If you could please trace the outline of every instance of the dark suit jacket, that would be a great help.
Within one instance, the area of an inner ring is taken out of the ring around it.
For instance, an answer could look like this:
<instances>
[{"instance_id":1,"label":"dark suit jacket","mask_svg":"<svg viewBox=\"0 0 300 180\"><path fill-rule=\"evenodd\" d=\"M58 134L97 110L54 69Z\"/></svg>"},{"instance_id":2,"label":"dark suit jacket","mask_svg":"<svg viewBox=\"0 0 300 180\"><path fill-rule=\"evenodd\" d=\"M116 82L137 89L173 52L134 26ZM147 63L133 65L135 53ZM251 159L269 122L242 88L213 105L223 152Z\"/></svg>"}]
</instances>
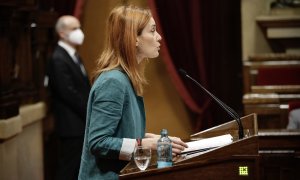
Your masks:
<instances>
[{"instance_id":1,"label":"dark suit jacket","mask_svg":"<svg viewBox=\"0 0 300 180\"><path fill-rule=\"evenodd\" d=\"M64 137L76 137L84 135L87 104L90 88L90 83L87 76L83 75L79 67L73 60L67 52L66 50L59 46L57 46L49 62L48 67L49 86L50 88L52 100L52 106L55 118L55 129L59 136Z\"/></svg>"}]
</instances>

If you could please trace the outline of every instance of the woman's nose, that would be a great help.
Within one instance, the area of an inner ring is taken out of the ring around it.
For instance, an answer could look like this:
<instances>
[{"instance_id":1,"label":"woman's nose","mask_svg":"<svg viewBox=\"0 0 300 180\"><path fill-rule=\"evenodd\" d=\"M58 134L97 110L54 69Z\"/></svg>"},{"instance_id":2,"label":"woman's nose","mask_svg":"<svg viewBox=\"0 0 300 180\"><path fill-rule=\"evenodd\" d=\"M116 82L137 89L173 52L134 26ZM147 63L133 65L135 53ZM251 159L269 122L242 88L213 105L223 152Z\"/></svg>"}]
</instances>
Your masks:
<instances>
[{"instance_id":1,"label":"woman's nose","mask_svg":"<svg viewBox=\"0 0 300 180\"><path fill-rule=\"evenodd\" d=\"M160 41L162 40L162 38L158 32L157 34L157 40Z\"/></svg>"}]
</instances>

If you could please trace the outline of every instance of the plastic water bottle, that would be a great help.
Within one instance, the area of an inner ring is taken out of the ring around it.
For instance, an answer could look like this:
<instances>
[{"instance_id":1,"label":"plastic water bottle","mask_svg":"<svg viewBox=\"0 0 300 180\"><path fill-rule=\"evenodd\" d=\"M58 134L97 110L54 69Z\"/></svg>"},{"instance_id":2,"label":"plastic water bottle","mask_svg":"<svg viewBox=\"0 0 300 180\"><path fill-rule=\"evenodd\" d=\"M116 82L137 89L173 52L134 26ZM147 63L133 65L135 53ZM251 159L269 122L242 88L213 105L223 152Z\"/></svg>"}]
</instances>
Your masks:
<instances>
[{"instance_id":1,"label":"plastic water bottle","mask_svg":"<svg viewBox=\"0 0 300 180\"><path fill-rule=\"evenodd\" d=\"M168 167L172 166L172 143L171 145L172 141L168 138L168 132L166 129L162 129L161 132L161 136L159 140L158 139L157 148L157 167L159 168Z\"/></svg>"}]
</instances>

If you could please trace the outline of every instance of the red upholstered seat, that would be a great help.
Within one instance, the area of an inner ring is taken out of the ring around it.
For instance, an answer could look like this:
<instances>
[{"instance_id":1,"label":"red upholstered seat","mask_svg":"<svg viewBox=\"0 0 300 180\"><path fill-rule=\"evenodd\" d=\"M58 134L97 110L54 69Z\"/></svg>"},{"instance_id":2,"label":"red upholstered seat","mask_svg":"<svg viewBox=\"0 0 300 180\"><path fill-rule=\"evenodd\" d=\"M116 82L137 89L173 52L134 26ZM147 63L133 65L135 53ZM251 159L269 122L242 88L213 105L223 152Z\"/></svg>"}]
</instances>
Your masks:
<instances>
[{"instance_id":1,"label":"red upholstered seat","mask_svg":"<svg viewBox=\"0 0 300 180\"><path fill-rule=\"evenodd\" d=\"M289 111L293 110L294 109L299 109L300 107L300 101L291 101L293 102L289 102Z\"/></svg>"},{"instance_id":2,"label":"red upholstered seat","mask_svg":"<svg viewBox=\"0 0 300 180\"><path fill-rule=\"evenodd\" d=\"M256 84L259 85L300 85L300 67L277 67L275 68L262 68L258 69L258 72L256 80Z\"/></svg>"}]
</instances>

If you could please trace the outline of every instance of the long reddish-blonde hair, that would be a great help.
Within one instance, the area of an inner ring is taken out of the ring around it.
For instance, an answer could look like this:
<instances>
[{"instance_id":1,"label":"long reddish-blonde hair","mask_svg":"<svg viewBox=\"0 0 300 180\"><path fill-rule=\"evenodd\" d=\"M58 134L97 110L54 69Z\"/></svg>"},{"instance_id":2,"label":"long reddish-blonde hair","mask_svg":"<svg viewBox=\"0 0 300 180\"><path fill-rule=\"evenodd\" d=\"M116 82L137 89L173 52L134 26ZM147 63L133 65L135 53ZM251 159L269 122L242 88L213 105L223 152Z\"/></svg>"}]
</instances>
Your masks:
<instances>
[{"instance_id":1,"label":"long reddish-blonde hair","mask_svg":"<svg viewBox=\"0 0 300 180\"><path fill-rule=\"evenodd\" d=\"M105 48L100 57L97 61L97 65L96 70L94 75L94 79L98 77L102 72L111 70L115 68L121 67L125 71L129 78L135 90L138 95L143 95L143 87L147 82L144 75L144 64L138 64L137 57L136 41L138 36L141 35L142 31L146 26L152 16L150 10L146 9L142 9L134 6L121 6L113 9L110 14L107 23L107 35L106 44Z\"/></svg>"}]
</instances>

